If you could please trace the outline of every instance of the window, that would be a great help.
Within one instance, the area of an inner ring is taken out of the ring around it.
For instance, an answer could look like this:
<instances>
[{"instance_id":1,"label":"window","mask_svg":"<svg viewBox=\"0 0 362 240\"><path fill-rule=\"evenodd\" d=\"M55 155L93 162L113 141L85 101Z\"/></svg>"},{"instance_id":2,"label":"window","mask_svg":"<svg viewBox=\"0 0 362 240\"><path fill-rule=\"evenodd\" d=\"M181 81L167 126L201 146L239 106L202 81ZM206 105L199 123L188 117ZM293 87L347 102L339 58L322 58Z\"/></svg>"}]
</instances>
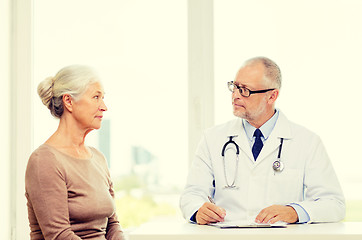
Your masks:
<instances>
[{"instance_id":1,"label":"window","mask_svg":"<svg viewBox=\"0 0 362 240\"><path fill-rule=\"evenodd\" d=\"M116 201L121 223L125 228L137 225L153 216L177 214L179 194L184 185L188 166L187 135L188 122L187 97L187 14L186 1L148 0L131 1L123 0L92 1L86 0L73 1L69 0L56 1L34 0L34 89L46 76L54 76L59 69L69 64L85 64L94 67L100 74L105 90L105 101L108 108L100 130L92 132L87 138L87 144L97 147L107 156L116 191ZM34 101L34 147L40 146L56 129L59 122L51 116L47 108L43 105L36 95ZM142 208L142 214L136 211Z\"/></svg>"}]
</instances>

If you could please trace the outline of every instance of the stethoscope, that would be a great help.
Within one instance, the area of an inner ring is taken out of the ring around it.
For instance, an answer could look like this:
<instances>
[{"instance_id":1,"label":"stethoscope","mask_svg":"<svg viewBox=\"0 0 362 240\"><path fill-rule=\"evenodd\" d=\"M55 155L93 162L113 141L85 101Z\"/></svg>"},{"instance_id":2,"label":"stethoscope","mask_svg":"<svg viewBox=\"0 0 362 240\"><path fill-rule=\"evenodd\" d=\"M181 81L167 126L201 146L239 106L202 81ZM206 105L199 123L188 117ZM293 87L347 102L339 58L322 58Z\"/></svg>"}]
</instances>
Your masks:
<instances>
[{"instance_id":1,"label":"stethoscope","mask_svg":"<svg viewBox=\"0 0 362 240\"><path fill-rule=\"evenodd\" d=\"M238 188L235 184L236 178L237 180L237 175L239 160L239 153L240 153L238 144L233 140L233 138L239 136L237 135L233 136L228 136L229 140L223 146L221 154L223 158L224 173L225 179L226 184L224 188L229 189L238 189ZM235 170L234 179L230 185L229 182L227 178L226 168L225 157L225 153L226 149L229 144L231 144L235 145L236 151L236 159ZM273 167L274 172L282 172L284 168L284 164L281 160L281 154L283 143L284 138L281 138L279 147L277 160L273 162L272 169Z\"/></svg>"}]
</instances>

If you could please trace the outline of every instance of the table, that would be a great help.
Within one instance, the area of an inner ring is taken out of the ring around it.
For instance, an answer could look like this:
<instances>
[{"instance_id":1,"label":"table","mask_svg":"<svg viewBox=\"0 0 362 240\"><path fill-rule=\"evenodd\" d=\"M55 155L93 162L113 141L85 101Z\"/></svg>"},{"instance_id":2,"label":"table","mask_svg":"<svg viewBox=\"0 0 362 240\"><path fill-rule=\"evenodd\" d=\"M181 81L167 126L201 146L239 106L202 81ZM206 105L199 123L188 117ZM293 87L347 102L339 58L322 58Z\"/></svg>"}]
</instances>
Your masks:
<instances>
[{"instance_id":1,"label":"table","mask_svg":"<svg viewBox=\"0 0 362 240\"><path fill-rule=\"evenodd\" d=\"M257 240L329 240L362 240L362 222L348 222L330 223L308 224L294 224L290 225L286 228L257 228L221 229L216 227L203 225L191 224L180 218L173 218L169 219L162 219L154 220L144 224L130 232L126 233L127 240L198 240L202 239L213 240L232 240L236 239Z\"/></svg>"}]
</instances>

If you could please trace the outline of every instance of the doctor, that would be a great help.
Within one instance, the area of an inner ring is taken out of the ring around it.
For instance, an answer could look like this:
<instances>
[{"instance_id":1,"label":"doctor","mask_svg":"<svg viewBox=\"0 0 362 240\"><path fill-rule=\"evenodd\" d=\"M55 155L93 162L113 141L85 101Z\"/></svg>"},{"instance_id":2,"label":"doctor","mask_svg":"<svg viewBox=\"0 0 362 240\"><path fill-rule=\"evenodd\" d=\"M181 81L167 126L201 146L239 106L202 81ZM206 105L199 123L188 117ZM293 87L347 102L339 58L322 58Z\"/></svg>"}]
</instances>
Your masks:
<instances>
[{"instance_id":1,"label":"doctor","mask_svg":"<svg viewBox=\"0 0 362 240\"><path fill-rule=\"evenodd\" d=\"M289 121L281 111L275 108L275 103L279 95L281 84L281 73L279 67L270 59L263 57L258 57L249 60L241 67L236 76L235 81L228 83L228 87L232 94L233 113L237 118L226 123L206 130L197 150L196 156L190 169L185 189L180 198L180 206L184 216L188 220L202 224L224 221L244 221L262 223L273 223L280 221L291 223L334 222L342 220L345 214L345 205L343 193L332 165L320 138L312 132L301 126Z\"/></svg>"}]
</instances>

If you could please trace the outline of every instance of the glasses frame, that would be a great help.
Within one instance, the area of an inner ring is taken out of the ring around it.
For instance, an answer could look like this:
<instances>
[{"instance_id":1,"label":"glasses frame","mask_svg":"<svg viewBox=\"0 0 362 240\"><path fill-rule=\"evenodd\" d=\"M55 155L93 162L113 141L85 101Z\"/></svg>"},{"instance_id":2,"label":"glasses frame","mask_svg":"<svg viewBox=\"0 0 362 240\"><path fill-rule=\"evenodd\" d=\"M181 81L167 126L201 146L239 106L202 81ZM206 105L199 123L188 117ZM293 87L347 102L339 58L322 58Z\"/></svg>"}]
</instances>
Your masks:
<instances>
[{"instance_id":1,"label":"glasses frame","mask_svg":"<svg viewBox=\"0 0 362 240\"><path fill-rule=\"evenodd\" d=\"M227 82L228 88L231 92L235 92L234 91L236 87L239 91L240 95L244 97L248 97L252 94L261 93L263 93L277 89L275 88L259 90L254 91L249 89L245 87L241 87L235 84L234 81ZM231 90L231 85L234 86L234 90ZM247 95L243 94L243 89L246 94L247 92Z\"/></svg>"}]
</instances>

